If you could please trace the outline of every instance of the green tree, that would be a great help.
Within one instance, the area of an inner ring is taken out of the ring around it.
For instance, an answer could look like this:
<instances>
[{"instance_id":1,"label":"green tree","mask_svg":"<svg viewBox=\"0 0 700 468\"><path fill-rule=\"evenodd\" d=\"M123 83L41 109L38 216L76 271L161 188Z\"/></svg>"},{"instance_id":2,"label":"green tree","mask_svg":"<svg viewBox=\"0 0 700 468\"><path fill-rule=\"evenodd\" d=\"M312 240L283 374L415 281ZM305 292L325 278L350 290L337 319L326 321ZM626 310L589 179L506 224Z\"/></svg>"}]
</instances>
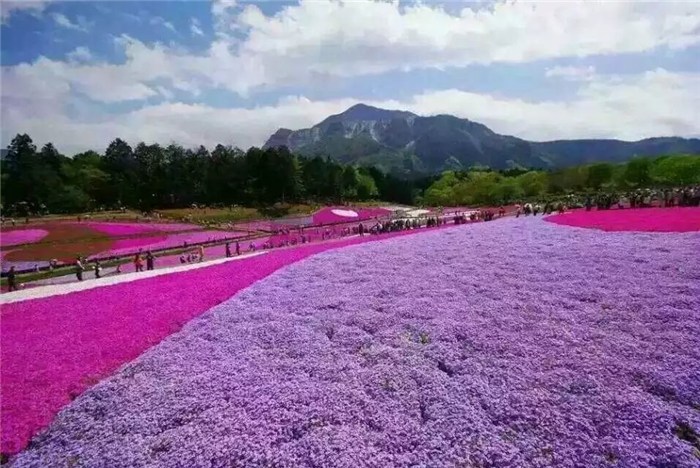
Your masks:
<instances>
[{"instance_id":1,"label":"green tree","mask_svg":"<svg viewBox=\"0 0 700 468\"><path fill-rule=\"evenodd\" d=\"M529 198L542 196L546 191L549 185L549 179L546 173L535 171L532 171L519 175L516 179L521 189L524 196Z\"/></svg>"},{"instance_id":2,"label":"green tree","mask_svg":"<svg viewBox=\"0 0 700 468\"><path fill-rule=\"evenodd\" d=\"M454 204L456 199L455 188L459 183L459 180L454 171L447 171L442 174L441 178L432 184L425 192L423 199L424 203L435 206L448 206Z\"/></svg>"},{"instance_id":3,"label":"green tree","mask_svg":"<svg viewBox=\"0 0 700 468\"><path fill-rule=\"evenodd\" d=\"M652 165L652 160L648 158L634 158L625 165L622 175L622 180L620 185L624 187L647 187L651 182L651 176L650 172Z\"/></svg>"},{"instance_id":4,"label":"green tree","mask_svg":"<svg viewBox=\"0 0 700 468\"><path fill-rule=\"evenodd\" d=\"M587 187L597 190L611 183L613 178L614 170L614 166L609 163L599 163L589 166L587 183Z\"/></svg>"},{"instance_id":5,"label":"green tree","mask_svg":"<svg viewBox=\"0 0 700 468\"><path fill-rule=\"evenodd\" d=\"M662 185L669 186L680 186L700 183L700 157L691 155L676 155L657 159L653 164L650 170L650 175L653 180Z\"/></svg>"},{"instance_id":6,"label":"green tree","mask_svg":"<svg viewBox=\"0 0 700 468\"><path fill-rule=\"evenodd\" d=\"M342 178L342 191L343 197L349 199L353 199L357 198L358 182L358 177L357 170L352 166L347 166L343 169Z\"/></svg>"},{"instance_id":7,"label":"green tree","mask_svg":"<svg viewBox=\"0 0 700 468\"><path fill-rule=\"evenodd\" d=\"M514 177L504 177L496 186L494 190L494 196L498 204L508 204L514 202L523 198L524 192L518 180Z\"/></svg>"},{"instance_id":8,"label":"green tree","mask_svg":"<svg viewBox=\"0 0 700 468\"><path fill-rule=\"evenodd\" d=\"M359 200L367 200L376 198L379 194L377 186L375 181L370 175L359 173L357 181L357 195Z\"/></svg>"},{"instance_id":9,"label":"green tree","mask_svg":"<svg viewBox=\"0 0 700 468\"><path fill-rule=\"evenodd\" d=\"M111 199L115 201L115 204L125 204L128 206L137 206L138 196L137 191L133 190L133 184L136 180L136 163L132 149L127 143L119 138L117 138L109 144L105 152L104 161L104 167L106 172L110 174Z\"/></svg>"}]
</instances>

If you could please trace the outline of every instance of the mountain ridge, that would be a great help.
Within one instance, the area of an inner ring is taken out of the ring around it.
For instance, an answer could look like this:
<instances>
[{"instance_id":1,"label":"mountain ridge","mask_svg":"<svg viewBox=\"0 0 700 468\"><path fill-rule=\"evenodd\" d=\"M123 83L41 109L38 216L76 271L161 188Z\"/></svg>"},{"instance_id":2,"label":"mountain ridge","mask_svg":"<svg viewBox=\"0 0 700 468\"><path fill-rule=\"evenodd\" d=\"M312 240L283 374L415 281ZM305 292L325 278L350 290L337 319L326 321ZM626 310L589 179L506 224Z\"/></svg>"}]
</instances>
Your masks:
<instances>
[{"instance_id":1,"label":"mountain ridge","mask_svg":"<svg viewBox=\"0 0 700 468\"><path fill-rule=\"evenodd\" d=\"M498 134L483 124L448 114L420 116L407 111L383 109L359 103L338 114L331 115L312 127L298 130L280 128L268 139L263 148L286 146L292 151L305 156L328 156L341 162L378 166L388 171L408 173L435 173L447 169L457 169L475 166L486 166L496 169L506 169L514 167L555 168L602 161L622 162L636 156L652 156L673 153L700 153L700 138L652 137L636 141L594 138L570 140L530 141L513 136Z\"/></svg>"}]
</instances>

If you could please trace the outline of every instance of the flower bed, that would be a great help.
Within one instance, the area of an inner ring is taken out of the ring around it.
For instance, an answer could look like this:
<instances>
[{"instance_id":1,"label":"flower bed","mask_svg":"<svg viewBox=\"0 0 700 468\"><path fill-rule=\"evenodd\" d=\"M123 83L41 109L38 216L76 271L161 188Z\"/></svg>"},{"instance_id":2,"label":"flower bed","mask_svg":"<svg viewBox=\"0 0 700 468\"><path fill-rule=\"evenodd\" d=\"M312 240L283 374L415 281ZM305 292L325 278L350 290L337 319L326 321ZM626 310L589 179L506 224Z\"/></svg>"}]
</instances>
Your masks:
<instances>
[{"instance_id":1,"label":"flower bed","mask_svg":"<svg viewBox=\"0 0 700 468\"><path fill-rule=\"evenodd\" d=\"M384 217L392 215L392 211L382 208L363 208L333 207L326 207L314 213L312 217L314 225L320 225L342 223L356 221L370 220L379 217Z\"/></svg>"},{"instance_id":2,"label":"flower bed","mask_svg":"<svg viewBox=\"0 0 700 468\"><path fill-rule=\"evenodd\" d=\"M332 251L296 264L259 282L202 316L72 402L17 460L16 466L64 465L69 460L84 466L523 466L697 466L696 435L700 427L700 319L700 284L693 254L700 239L699 233L659 235L571 230L533 218L511 218ZM3 446L22 447L25 436L47 423L57 408L68 402L67 388L78 392L238 289L286 264L323 250L323 245L311 245L174 276L3 307L3 376ZM100 309L75 307L100 302Z\"/></svg>"},{"instance_id":3,"label":"flower bed","mask_svg":"<svg viewBox=\"0 0 700 468\"><path fill-rule=\"evenodd\" d=\"M25 446L31 436L49 423L58 410L74 397L167 336L178 331L185 323L249 285L288 264L321 251L379 238L366 236L332 243L306 245L298 248L273 251L259 257L254 257L207 268L70 294L3 305L0 314L2 325L0 329L0 356L3 364L0 368L1 400L1 451L13 454ZM399 233L382 238L407 234Z\"/></svg>"},{"instance_id":4,"label":"flower bed","mask_svg":"<svg viewBox=\"0 0 700 468\"><path fill-rule=\"evenodd\" d=\"M658 232L688 232L700 230L700 208L645 208L643 209L632 209L591 211L577 210L567 213L546 217L547 221L558 224L577 227L597 229L605 231L635 231Z\"/></svg>"},{"instance_id":5,"label":"flower bed","mask_svg":"<svg viewBox=\"0 0 700 468\"><path fill-rule=\"evenodd\" d=\"M48 235L48 231L43 229L14 229L0 232L0 248L25 244L34 243L39 241Z\"/></svg>"}]
</instances>

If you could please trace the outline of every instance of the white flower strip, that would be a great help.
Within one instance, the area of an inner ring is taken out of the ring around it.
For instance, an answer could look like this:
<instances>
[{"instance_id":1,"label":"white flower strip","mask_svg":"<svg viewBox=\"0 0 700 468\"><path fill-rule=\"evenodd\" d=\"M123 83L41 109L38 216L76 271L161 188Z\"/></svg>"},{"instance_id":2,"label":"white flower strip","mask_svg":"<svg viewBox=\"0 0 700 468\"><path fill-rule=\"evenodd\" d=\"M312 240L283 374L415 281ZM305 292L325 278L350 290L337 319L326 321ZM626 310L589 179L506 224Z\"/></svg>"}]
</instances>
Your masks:
<instances>
[{"instance_id":1,"label":"white flower strip","mask_svg":"<svg viewBox=\"0 0 700 468\"><path fill-rule=\"evenodd\" d=\"M231 258L220 258L199 263L183 265L172 267L140 272L125 273L98 279L91 279L80 282L67 283L50 285L5 293L0 296L0 304L5 304L12 303L58 295L68 294L74 292L139 280L169 274L182 272L217 265L230 261L234 261L260 255L266 254L268 252L262 251Z\"/></svg>"},{"instance_id":2,"label":"white flower strip","mask_svg":"<svg viewBox=\"0 0 700 468\"><path fill-rule=\"evenodd\" d=\"M351 218L355 218L359 216L358 213L352 210L351 210L332 209L331 212L336 215L338 216Z\"/></svg>"}]
</instances>

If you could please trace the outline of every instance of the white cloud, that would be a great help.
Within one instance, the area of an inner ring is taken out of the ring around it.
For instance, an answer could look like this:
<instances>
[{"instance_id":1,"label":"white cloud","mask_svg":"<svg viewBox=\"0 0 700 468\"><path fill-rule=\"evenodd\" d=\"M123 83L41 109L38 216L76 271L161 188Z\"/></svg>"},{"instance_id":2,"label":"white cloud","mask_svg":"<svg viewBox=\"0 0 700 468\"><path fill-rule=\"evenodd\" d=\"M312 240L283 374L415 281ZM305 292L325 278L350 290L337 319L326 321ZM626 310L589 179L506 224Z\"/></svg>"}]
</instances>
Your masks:
<instances>
[{"instance_id":1,"label":"white cloud","mask_svg":"<svg viewBox=\"0 0 700 468\"><path fill-rule=\"evenodd\" d=\"M91 53L87 47L81 46L71 52L67 54L68 60L72 62L87 62L92 61L93 57Z\"/></svg>"},{"instance_id":2,"label":"white cloud","mask_svg":"<svg viewBox=\"0 0 700 468\"><path fill-rule=\"evenodd\" d=\"M591 80L595 74L595 67L593 66L582 67L568 66L557 66L546 69L545 76L550 78L554 77L572 81L580 81Z\"/></svg>"},{"instance_id":3,"label":"white cloud","mask_svg":"<svg viewBox=\"0 0 700 468\"><path fill-rule=\"evenodd\" d=\"M153 16L149 21L151 25L159 25L172 31L172 32L176 32L176 30L174 26L171 22L167 21L163 18L158 16Z\"/></svg>"},{"instance_id":4,"label":"white cloud","mask_svg":"<svg viewBox=\"0 0 700 468\"><path fill-rule=\"evenodd\" d=\"M76 22L72 22L69 18L64 15L60 13L52 13L51 16L55 23L59 26L65 28L85 32L89 32L91 25L84 17L80 16L76 17Z\"/></svg>"},{"instance_id":5,"label":"white cloud","mask_svg":"<svg viewBox=\"0 0 700 468\"><path fill-rule=\"evenodd\" d=\"M163 86L159 85L155 87L155 89L164 99L168 100L168 101L173 99L174 95L172 91Z\"/></svg>"},{"instance_id":6,"label":"white cloud","mask_svg":"<svg viewBox=\"0 0 700 468\"><path fill-rule=\"evenodd\" d=\"M203 36L204 34L202 30L199 22L196 18L192 18L190 26L190 30L192 34L192 35Z\"/></svg>"},{"instance_id":7,"label":"white cloud","mask_svg":"<svg viewBox=\"0 0 700 468\"><path fill-rule=\"evenodd\" d=\"M598 76L584 83L575 97L567 101L532 101L504 98L452 89L428 91L403 101L385 100L364 102L381 107L409 110L421 115L447 113L486 124L494 131L533 140L546 140L566 138L617 138L633 140L654 136L691 136L700 134L700 97L696 90L700 88L700 73L673 73L660 69L637 75L623 76ZM331 114L340 112L359 101L351 98L314 102L303 97L287 97L272 106L224 109L195 104L171 103L149 106L122 115L94 117L84 120L73 119L63 112L59 101L50 101L56 96L49 91L43 96L47 103L40 113L28 113L22 105L3 106L2 140L6 144L17 132L27 132L40 144L51 141L68 153L89 148L102 149L115 137L123 137L133 144L139 141L167 143L174 140L187 146L227 143L245 147L262 144L277 128L283 127L295 129L309 127ZM157 88L158 92L170 99L166 88ZM12 102L21 102L23 96L14 96Z\"/></svg>"},{"instance_id":8,"label":"white cloud","mask_svg":"<svg viewBox=\"0 0 700 468\"><path fill-rule=\"evenodd\" d=\"M450 14L438 6L419 4L406 6L399 3L303 0L299 5L286 7L272 17L267 17L254 5L237 6L234 2L217 1L211 4L218 34L205 53L196 55L161 44L146 45L132 38L121 38L128 59L120 65L101 64L86 71L105 76L103 92L110 95L110 87L117 77L122 86L143 90L151 80L168 80L195 91L212 87L223 88L244 96L258 89L309 83L311 79L326 79L423 68L461 67L478 63L509 62L518 63L551 58L648 51L663 46L678 48L700 43L700 3L573 2L526 3L517 1L495 4L492 8L475 11L465 7L459 14ZM58 78L72 82L80 81L85 69L74 64L53 63L51 67L60 71ZM154 17L149 21L174 31L174 26L162 18ZM103 100L97 86L92 99ZM39 61L29 66L40 68Z\"/></svg>"},{"instance_id":9,"label":"white cloud","mask_svg":"<svg viewBox=\"0 0 700 468\"><path fill-rule=\"evenodd\" d=\"M87 121L72 117L65 111L81 102L115 103L160 97L172 102L174 89L195 96L210 88L222 88L242 95L283 85L306 84L312 79L341 78L400 70L455 67L498 62L518 63L562 57L577 57L650 51L659 47L682 48L700 44L700 3L581 2L499 3L476 12L466 7L454 15L435 5L304 0L298 5L286 7L272 17L265 16L257 6L217 0L211 8L217 35L205 53L199 55L159 43L147 45L125 35L118 39L127 59L119 64L96 62L85 48L75 49L64 62L41 57L33 62L2 68L2 136L4 142L16 132L28 132L41 141L52 140L68 151L88 147L100 148L117 135L136 140L168 142L171 138L187 144L227 142L245 146L262 143L277 127L303 128L351 105L355 100L308 101L301 97L282 100L277 105L247 109L221 109L175 102L142 108L126 114L94 116ZM547 76L580 81L577 98L567 101L528 101L455 90L429 91L402 102L384 101L373 104L425 113L445 112L481 121L499 132L535 139L578 137L602 137L637 138L664 134L698 135L698 75L655 71L642 75L613 78L597 75L593 68L556 67L546 71ZM151 19L151 23L175 31L174 26L161 17ZM64 15L53 15L54 21L73 24ZM3 17L10 12L3 1Z\"/></svg>"},{"instance_id":10,"label":"white cloud","mask_svg":"<svg viewBox=\"0 0 700 468\"><path fill-rule=\"evenodd\" d=\"M37 0L19 0L5 1L3 0L0 4L0 20L2 24L7 23L14 12L25 10L32 14L38 15L42 12L49 2L45 0L35 1Z\"/></svg>"},{"instance_id":11,"label":"white cloud","mask_svg":"<svg viewBox=\"0 0 700 468\"><path fill-rule=\"evenodd\" d=\"M212 3L211 10L212 16L216 24L214 25L218 28L228 28L236 12L237 2L236 0L213 0Z\"/></svg>"}]
</instances>

